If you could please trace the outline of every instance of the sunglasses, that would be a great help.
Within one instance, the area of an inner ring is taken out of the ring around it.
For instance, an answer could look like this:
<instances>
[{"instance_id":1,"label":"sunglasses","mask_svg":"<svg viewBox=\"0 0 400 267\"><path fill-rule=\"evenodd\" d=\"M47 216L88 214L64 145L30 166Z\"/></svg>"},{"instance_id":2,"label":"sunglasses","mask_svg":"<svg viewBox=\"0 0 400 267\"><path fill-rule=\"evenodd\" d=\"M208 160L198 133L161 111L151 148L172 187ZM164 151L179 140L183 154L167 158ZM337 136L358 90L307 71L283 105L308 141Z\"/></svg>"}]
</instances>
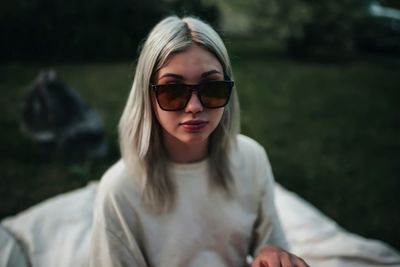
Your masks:
<instances>
[{"instance_id":1,"label":"sunglasses","mask_svg":"<svg viewBox=\"0 0 400 267\"><path fill-rule=\"evenodd\" d=\"M220 108L224 106L228 103L234 83L233 81L209 81L193 85L181 84L150 85L155 93L157 101L161 109L168 111L176 111L183 110L186 106L190 99L193 91L196 91L199 99L203 107L211 109Z\"/></svg>"}]
</instances>

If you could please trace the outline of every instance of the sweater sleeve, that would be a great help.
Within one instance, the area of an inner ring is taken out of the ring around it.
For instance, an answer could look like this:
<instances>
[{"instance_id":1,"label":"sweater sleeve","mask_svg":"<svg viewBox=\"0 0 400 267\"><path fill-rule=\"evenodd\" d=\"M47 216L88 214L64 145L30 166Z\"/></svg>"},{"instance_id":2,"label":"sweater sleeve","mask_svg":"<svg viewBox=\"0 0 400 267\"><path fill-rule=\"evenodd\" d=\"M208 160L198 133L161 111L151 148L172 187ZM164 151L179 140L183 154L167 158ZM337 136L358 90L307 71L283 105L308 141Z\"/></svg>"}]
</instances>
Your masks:
<instances>
[{"instance_id":1,"label":"sweater sleeve","mask_svg":"<svg viewBox=\"0 0 400 267\"><path fill-rule=\"evenodd\" d=\"M123 242L120 237L107 229L105 226L100 224L101 223L96 223L93 229L89 259L89 266L92 267L113 266L118 267L122 266L131 267L145 267L147 266L140 250L136 243L128 245Z\"/></svg>"},{"instance_id":2,"label":"sweater sleeve","mask_svg":"<svg viewBox=\"0 0 400 267\"><path fill-rule=\"evenodd\" d=\"M146 261L140 245L141 229L142 229L139 217L136 211L134 202L137 201L131 185L123 176L117 167L112 167L103 177L100 183L97 196L94 213L94 218L91 236L91 244L89 258L89 266L96 267L122 266L131 267L147 267Z\"/></svg>"},{"instance_id":3,"label":"sweater sleeve","mask_svg":"<svg viewBox=\"0 0 400 267\"><path fill-rule=\"evenodd\" d=\"M257 168L259 177L260 189L260 194L257 217L253 230L252 244L250 254L255 257L262 249L265 245L275 245L288 250L288 246L276 209L274 199L274 189L275 183L270 163L264 149L261 146L257 162Z\"/></svg>"}]
</instances>

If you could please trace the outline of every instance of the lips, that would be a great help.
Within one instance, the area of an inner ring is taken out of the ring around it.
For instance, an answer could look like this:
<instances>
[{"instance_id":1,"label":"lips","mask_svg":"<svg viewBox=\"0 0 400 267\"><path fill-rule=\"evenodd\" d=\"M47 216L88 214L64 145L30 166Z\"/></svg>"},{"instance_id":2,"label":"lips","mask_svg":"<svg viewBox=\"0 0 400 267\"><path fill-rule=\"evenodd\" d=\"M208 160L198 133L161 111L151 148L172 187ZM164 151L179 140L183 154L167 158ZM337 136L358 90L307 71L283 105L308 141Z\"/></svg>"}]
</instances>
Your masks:
<instances>
[{"instance_id":1,"label":"lips","mask_svg":"<svg viewBox=\"0 0 400 267\"><path fill-rule=\"evenodd\" d=\"M205 127L208 123L208 121L200 120L190 120L182 123L181 124L186 130L195 131L199 130Z\"/></svg>"}]
</instances>

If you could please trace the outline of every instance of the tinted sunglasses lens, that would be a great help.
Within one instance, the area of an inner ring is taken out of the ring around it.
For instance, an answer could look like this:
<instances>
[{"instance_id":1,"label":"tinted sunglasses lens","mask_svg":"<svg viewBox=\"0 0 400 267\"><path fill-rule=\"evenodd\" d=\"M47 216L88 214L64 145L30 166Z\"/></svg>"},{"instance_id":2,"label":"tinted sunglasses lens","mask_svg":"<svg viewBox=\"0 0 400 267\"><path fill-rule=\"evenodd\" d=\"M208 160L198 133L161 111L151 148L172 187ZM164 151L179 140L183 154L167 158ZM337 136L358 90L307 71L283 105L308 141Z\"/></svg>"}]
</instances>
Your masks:
<instances>
[{"instance_id":1,"label":"tinted sunglasses lens","mask_svg":"<svg viewBox=\"0 0 400 267\"><path fill-rule=\"evenodd\" d=\"M201 100L204 106L208 108L217 108L222 107L226 105L230 97L231 91L233 86L233 82L229 81L212 81L214 82L209 82L202 85L201 94Z\"/></svg>"},{"instance_id":2,"label":"tinted sunglasses lens","mask_svg":"<svg viewBox=\"0 0 400 267\"><path fill-rule=\"evenodd\" d=\"M166 84L168 85L156 86L156 94L157 100L161 108L165 110L170 110L170 111L183 109L185 106L188 99L188 95L191 93L189 88L188 90L184 85L178 84Z\"/></svg>"}]
</instances>

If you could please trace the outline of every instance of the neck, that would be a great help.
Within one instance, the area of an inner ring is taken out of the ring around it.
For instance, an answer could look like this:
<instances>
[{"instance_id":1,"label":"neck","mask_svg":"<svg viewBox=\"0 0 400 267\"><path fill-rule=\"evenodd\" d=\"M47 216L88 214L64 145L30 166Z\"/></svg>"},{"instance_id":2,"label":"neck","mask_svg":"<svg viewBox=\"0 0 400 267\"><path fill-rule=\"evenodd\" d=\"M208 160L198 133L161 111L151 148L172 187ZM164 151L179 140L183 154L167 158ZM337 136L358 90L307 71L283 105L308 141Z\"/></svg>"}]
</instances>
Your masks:
<instances>
[{"instance_id":1,"label":"neck","mask_svg":"<svg viewBox=\"0 0 400 267\"><path fill-rule=\"evenodd\" d=\"M198 143L188 144L182 142L178 140L164 137L164 143L167 155L170 160L177 163L189 163L196 162L200 161L204 159L208 156L208 140L203 141Z\"/></svg>"}]
</instances>

